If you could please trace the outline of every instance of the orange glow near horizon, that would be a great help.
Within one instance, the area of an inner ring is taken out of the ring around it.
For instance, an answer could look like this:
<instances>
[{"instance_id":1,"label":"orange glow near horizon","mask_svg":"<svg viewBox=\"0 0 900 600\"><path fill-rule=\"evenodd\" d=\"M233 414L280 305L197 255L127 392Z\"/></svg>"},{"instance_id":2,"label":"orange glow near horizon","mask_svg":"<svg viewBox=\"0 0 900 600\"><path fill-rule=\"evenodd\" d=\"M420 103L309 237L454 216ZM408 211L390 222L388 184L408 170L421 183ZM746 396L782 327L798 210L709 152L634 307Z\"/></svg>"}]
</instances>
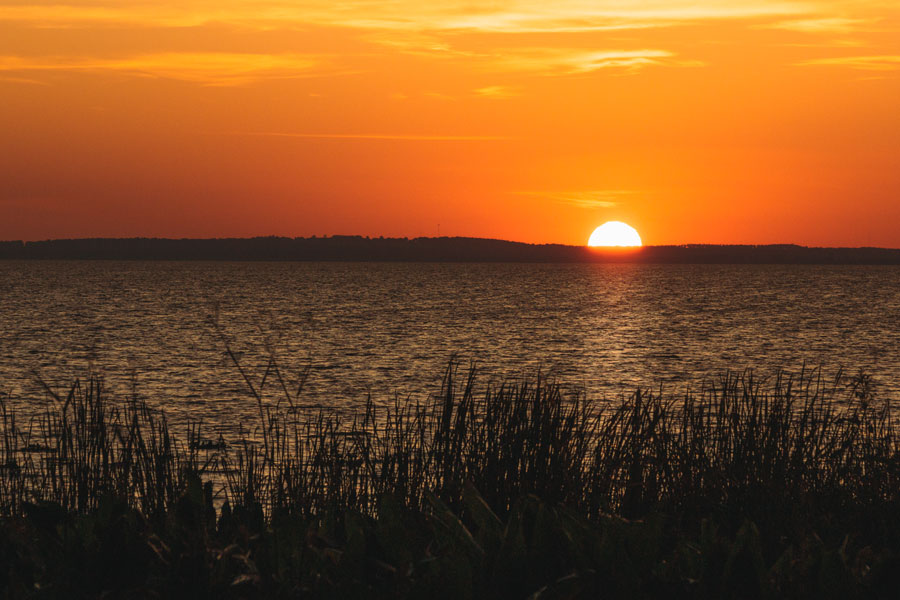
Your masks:
<instances>
[{"instance_id":1,"label":"orange glow near horizon","mask_svg":"<svg viewBox=\"0 0 900 600\"><path fill-rule=\"evenodd\" d=\"M900 246L900 4L879 0L565 0L550 4L529 0L416 2L223 0L219 1L67 0L47 4L13 0L0 6L0 240L106 236L213 237L267 235L466 236L580 245L601 222L625 221L640 231L645 244L720 243L794 243L819 246Z\"/></svg>"}]
</instances>

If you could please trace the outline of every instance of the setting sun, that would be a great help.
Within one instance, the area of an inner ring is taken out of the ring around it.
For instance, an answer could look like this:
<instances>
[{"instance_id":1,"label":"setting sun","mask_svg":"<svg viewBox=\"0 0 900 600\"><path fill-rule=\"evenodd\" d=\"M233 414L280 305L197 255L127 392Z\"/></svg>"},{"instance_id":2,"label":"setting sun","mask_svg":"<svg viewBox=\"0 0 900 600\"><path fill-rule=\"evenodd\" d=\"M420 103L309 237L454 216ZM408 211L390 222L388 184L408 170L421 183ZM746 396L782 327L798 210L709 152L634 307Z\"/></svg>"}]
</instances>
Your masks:
<instances>
[{"instance_id":1,"label":"setting sun","mask_svg":"<svg viewBox=\"0 0 900 600\"><path fill-rule=\"evenodd\" d=\"M617 221L610 221L596 228L588 240L588 246L595 247L637 247L642 246L642 241L637 231L632 227L624 223Z\"/></svg>"}]
</instances>

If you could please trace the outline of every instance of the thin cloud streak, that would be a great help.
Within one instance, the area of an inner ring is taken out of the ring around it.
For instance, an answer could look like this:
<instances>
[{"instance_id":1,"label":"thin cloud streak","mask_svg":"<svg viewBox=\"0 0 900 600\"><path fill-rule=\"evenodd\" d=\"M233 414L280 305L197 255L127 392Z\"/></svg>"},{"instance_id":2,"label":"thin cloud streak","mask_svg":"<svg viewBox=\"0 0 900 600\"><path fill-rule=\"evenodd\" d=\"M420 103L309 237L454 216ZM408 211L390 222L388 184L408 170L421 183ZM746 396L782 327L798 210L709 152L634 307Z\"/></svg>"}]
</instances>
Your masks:
<instances>
[{"instance_id":1,"label":"thin cloud streak","mask_svg":"<svg viewBox=\"0 0 900 600\"><path fill-rule=\"evenodd\" d=\"M14 77L4 76L0 75L0 82L12 83L19 84L34 85L45 86L49 85L48 83L34 79L18 77Z\"/></svg>"},{"instance_id":2,"label":"thin cloud streak","mask_svg":"<svg viewBox=\"0 0 900 600\"><path fill-rule=\"evenodd\" d=\"M476 96L493 99L508 99L522 95L519 90L508 86L498 85L494 85L475 89L473 92Z\"/></svg>"},{"instance_id":3,"label":"thin cloud streak","mask_svg":"<svg viewBox=\"0 0 900 600\"><path fill-rule=\"evenodd\" d=\"M673 53L665 50L655 49L586 51L581 49L535 48L525 51L519 50L499 55L489 62L490 66L503 71L522 71L542 72L546 74L567 75L582 74L605 69L620 69L632 72L648 66L703 66L703 62L677 59Z\"/></svg>"},{"instance_id":4,"label":"thin cloud streak","mask_svg":"<svg viewBox=\"0 0 900 600\"><path fill-rule=\"evenodd\" d=\"M375 134L353 133L304 133L282 132L228 132L220 135L263 137L275 137L309 139L367 140L408 141L508 141L520 139L516 137L480 135L450 135L428 134Z\"/></svg>"},{"instance_id":5,"label":"thin cloud streak","mask_svg":"<svg viewBox=\"0 0 900 600\"><path fill-rule=\"evenodd\" d=\"M859 56L839 57L815 59L801 62L796 64L800 66L829 66L846 67L860 70L875 71L891 71L900 69L900 55L882 55L878 56Z\"/></svg>"},{"instance_id":6,"label":"thin cloud streak","mask_svg":"<svg viewBox=\"0 0 900 600\"><path fill-rule=\"evenodd\" d=\"M0 20L35 27L100 29L122 27L173 29L218 24L253 32L298 31L311 27L336 27L345 29L358 38L406 54L473 62L490 70L557 75L577 75L607 69L633 73L648 67L693 67L706 65L702 59L680 58L671 50L671 38L664 42L643 30L744 20L750 28L774 28L800 33L850 33L879 20L852 1L790 0L563 0L548 6L544 0L501 0L485 8L460 0L423 3L404 1L349 0L338 5L326 0L311 0L299 5L276 0L219 0L188 0L175 4L135 2L131 0L92 0L90 5L65 4L37 5L23 3L0 6ZM192 81L207 85L242 85L259 80L305 76L318 70L319 57L216 52L189 54L164 52L134 59L53 57L57 63L20 67L26 69L112 70ZM475 51L460 46L459 34L474 35L488 43L498 35L628 31L647 39L637 42L643 48L618 50L548 49L535 46L510 49L485 43ZM357 68L370 68L363 58L344 56L330 57Z\"/></svg>"},{"instance_id":7,"label":"thin cloud streak","mask_svg":"<svg viewBox=\"0 0 900 600\"><path fill-rule=\"evenodd\" d=\"M524 0L501 2L496 10L477 10L465 2L443 2L433 3L349 1L338 6L331 2L315 1L297 7L278 2L223 1L215 4L196 0L172 5L148 4L99 3L87 6L61 4L38 6L27 4L0 6L0 20L29 22L37 26L80 26L130 24L146 26L187 27L216 22L263 28L295 24L318 24L374 30L463 30L489 32L557 32L602 31L672 26L679 23L710 19L741 19L809 14L814 9L810 3L773 0L738 1L715 0L695 1L677 0L589 2L582 0L562 0L549 7L544 1Z\"/></svg>"},{"instance_id":8,"label":"thin cloud streak","mask_svg":"<svg viewBox=\"0 0 900 600\"><path fill-rule=\"evenodd\" d=\"M830 34L839 33L850 33L862 30L864 25L869 25L876 21L872 19L851 18L831 17L806 19L781 21L764 26L767 28L784 30L805 33L826 33Z\"/></svg>"},{"instance_id":9,"label":"thin cloud streak","mask_svg":"<svg viewBox=\"0 0 900 600\"><path fill-rule=\"evenodd\" d=\"M517 195L548 199L559 203L566 204L585 209L613 208L639 192L635 190L629 190L612 189L608 190L566 191L559 192L533 191L516 192Z\"/></svg>"},{"instance_id":10,"label":"thin cloud streak","mask_svg":"<svg viewBox=\"0 0 900 600\"><path fill-rule=\"evenodd\" d=\"M64 71L99 72L115 71L142 77L156 77L187 81L216 86L240 85L260 80L308 77L323 66L323 57L314 55L231 53L184 53L170 52L111 59L63 57L59 56L36 58L25 58L17 56L0 56L0 72L31 72Z\"/></svg>"},{"instance_id":11,"label":"thin cloud streak","mask_svg":"<svg viewBox=\"0 0 900 600\"><path fill-rule=\"evenodd\" d=\"M436 28L487 31L491 32L554 33L566 33L671 27L686 23L707 20L746 19L807 14L812 10L809 4L797 2L729 2L708 0L704 2L659 1L655 2L561 2L548 5L543 2L513 2L511 9L449 18Z\"/></svg>"}]
</instances>

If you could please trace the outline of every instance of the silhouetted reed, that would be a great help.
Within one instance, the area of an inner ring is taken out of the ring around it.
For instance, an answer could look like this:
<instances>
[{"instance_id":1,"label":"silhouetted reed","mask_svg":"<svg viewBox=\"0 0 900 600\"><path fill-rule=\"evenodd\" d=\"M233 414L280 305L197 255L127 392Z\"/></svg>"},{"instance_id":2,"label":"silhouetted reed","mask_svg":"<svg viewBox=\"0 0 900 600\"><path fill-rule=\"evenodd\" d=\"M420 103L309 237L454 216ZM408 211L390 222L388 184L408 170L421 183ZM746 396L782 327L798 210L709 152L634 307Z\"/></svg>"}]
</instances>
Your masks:
<instances>
[{"instance_id":1,"label":"silhouetted reed","mask_svg":"<svg viewBox=\"0 0 900 600\"><path fill-rule=\"evenodd\" d=\"M385 408L369 398L355 416L302 409L271 360L258 386L249 386L260 416L257 426L234 439L204 437L202 423L191 424L181 437L171 431L163 414L134 399L107 401L99 379L74 384L63 398L46 388L52 399L48 410L24 421L0 398L0 595L7 597L207 597L226 598L319 597L396 598L791 597L804 598L889 597L896 592L900 548L900 463L891 406L875 399L867 376L838 377L826 384L818 370L760 380L751 373L730 373L677 396L641 390L614 403L598 403L541 377L480 385L474 372L449 365L440 394L418 401L395 401ZM266 379L277 381L287 404L264 397Z\"/></svg>"},{"instance_id":2,"label":"silhouetted reed","mask_svg":"<svg viewBox=\"0 0 900 600\"><path fill-rule=\"evenodd\" d=\"M90 512L106 497L120 498L149 515L164 511L184 488L184 474L204 469L198 462L198 454L193 445L176 440L169 430L165 416L150 409L145 403L133 400L111 403L105 398L100 380L92 378L83 385L76 381L63 399L46 387L53 400L51 407L21 427L5 401L0 397L0 416L2 423L3 454L0 475L0 510L5 514L17 514L26 502L52 503L73 512Z\"/></svg>"},{"instance_id":3,"label":"silhouetted reed","mask_svg":"<svg viewBox=\"0 0 900 600\"><path fill-rule=\"evenodd\" d=\"M385 496L413 509L424 509L431 493L454 510L461 506L465 485L475 486L489 506L502 516L525 494L568 507L590 518L612 513L631 518L659 510L688 519L715 511L796 527L824 515L838 515L844 520L861 517L872 507L894 506L900 498L898 448L893 418L888 403L875 401L866 376L838 377L827 385L818 370L760 381L751 373L731 373L677 397L641 390L613 404L598 404L543 378L479 385L474 368L460 375L457 364L449 366L439 395L420 402L397 400L386 409L369 398L355 417L326 412L273 409L259 390L252 391L259 405L260 426L240 440L203 440L199 423L191 426L182 440L170 432L165 416L137 400L107 401L99 379L75 384L44 413L22 424L4 402L0 402L2 453L0 460L0 509L5 514L18 514L25 503L51 502L71 512L90 512L103 497L113 496L149 515L165 513L180 496L189 477L199 476L218 505L254 507L265 514L284 512L310 516L338 509L373 515Z\"/></svg>"}]
</instances>

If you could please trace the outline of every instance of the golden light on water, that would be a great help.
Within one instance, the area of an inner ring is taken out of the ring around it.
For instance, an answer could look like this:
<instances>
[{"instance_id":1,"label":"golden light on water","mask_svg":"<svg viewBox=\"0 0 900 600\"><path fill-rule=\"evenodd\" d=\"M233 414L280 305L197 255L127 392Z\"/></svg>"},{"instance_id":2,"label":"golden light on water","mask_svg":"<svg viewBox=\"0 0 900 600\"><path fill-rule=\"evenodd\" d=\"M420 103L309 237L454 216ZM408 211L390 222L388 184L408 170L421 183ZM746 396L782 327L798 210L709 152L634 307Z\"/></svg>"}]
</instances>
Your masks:
<instances>
[{"instance_id":1,"label":"golden light on water","mask_svg":"<svg viewBox=\"0 0 900 600\"><path fill-rule=\"evenodd\" d=\"M610 221L596 228L591 235L588 241L588 246L595 247L638 247L642 246L642 241L637 231L632 227L624 223L617 221Z\"/></svg>"}]
</instances>

